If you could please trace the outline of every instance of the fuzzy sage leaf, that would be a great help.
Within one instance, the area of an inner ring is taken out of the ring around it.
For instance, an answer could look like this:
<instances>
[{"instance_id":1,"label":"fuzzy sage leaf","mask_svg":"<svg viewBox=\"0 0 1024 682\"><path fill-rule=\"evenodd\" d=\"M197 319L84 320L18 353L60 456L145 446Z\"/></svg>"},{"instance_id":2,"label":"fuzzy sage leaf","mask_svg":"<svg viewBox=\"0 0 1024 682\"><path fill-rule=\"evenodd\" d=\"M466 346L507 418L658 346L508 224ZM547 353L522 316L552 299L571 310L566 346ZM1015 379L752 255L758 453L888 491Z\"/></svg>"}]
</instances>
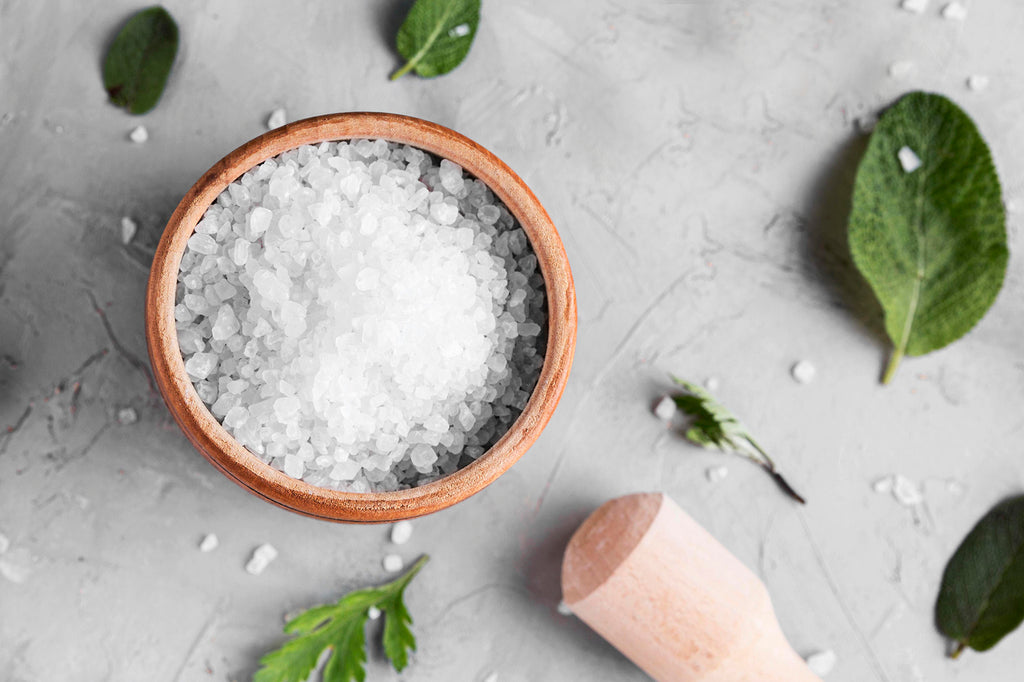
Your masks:
<instances>
[{"instance_id":1,"label":"fuzzy sage leaf","mask_svg":"<svg viewBox=\"0 0 1024 682\"><path fill-rule=\"evenodd\" d=\"M857 172L849 226L849 243L854 262L873 289L884 310L886 329L895 346L882 382L889 383L903 357L921 355L942 348L968 333L991 307L1004 281L1008 252L1001 190L990 152L972 120L950 100L939 95L913 91L882 115ZM906 146L922 161L919 167L906 172L897 155Z\"/></svg>"},{"instance_id":2,"label":"fuzzy sage leaf","mask_svg":"<svg viewBox=\"0 0 1024 682\"><path fill-rule=\"evenodd\" d=\"M104 86L112 103L127 110L133 114L142 114L152 109L158 101L164 89L177 52L179 40L177 24L162 6L154 6L139 12L130 18L117 35L108 50L103 67Z\"/></svg>"},{"instance_id":3,"label":"fuzzy sage leaf","mask_svg":"<svg viewBox=\"0 0 1024 682\"><path fill-rule=\"evenodd\" d=\"M459 65L467 56L479 25L481 0L416 0L398 31L396 42L397 50L407 62L390 77L392 81L414 70L420 76L429 78L448 73Z\"/></svg>"},{"instance_id":4,"label":"fuzzy sage leaf","mask_svg":"<svg viewBox=\"0 0 1024 682\"><path fill-rule=\"evenodd\" d=\"M672 396L677 408L692 419L684 435L691 442L702 447L740 455L764 468L783 491L801 504L805 504L805 499L778 473L775 463L754 439L744 425L728 410L714 399L709 392L692 383L672 376L672 380L685 391Z\"/></svg>"},{"instance_id":5,"label":"fuzzy sage leaf","mask_svg":"<svg viewBox=\"0 0 1024 682\"><path fill-rule=\"evenodd\" d=\"M971 531L956 551L946 567L936 606L936 623L940 631L956 643L952 655L955 659L967 647L980 651L989 650L1024 621L1024 494L1002 502L985 515Z\"/></svg>"},{"instance_id":6,"label":"fuzzy sage leaf","mask_svg":"<svg viewBox=\"0 0 1024 682\"><path fill-rule=\"evenodd\" d=\"M398 672L408 665L409 652L415 650L416 642L410 628L412 619L404 603L404 592L409 583L429 559L425 554L403 575L390 583L349 593L336 603L311 608L289 621L285 627L285 633L297 635L278 649L263 656L253 682L303 682L308 678L325 650L330 649L331 653L322 673L322 682L364 682L366 675L365 627L371 606L379 609L384 617L383 644L384 653Z\"/></svg>"}]
</instances>

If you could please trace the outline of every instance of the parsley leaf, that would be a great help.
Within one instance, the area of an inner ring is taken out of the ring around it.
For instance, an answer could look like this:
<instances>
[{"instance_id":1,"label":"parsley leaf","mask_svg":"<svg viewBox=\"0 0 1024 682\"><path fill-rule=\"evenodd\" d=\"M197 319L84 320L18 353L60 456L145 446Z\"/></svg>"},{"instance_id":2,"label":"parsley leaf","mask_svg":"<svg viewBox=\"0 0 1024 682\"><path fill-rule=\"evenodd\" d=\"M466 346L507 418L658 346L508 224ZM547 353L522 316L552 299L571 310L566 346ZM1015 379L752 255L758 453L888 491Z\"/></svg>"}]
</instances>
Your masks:
<instances>
[{"instance_id":1,"label":"parsley leaf","mask_svg":"<svg viewBox=\"0 0 1024 682\"><path fill-rule=\"evenodd\" d=\"M775 463L754 439L744 425L728 410L714 399L709 392L690 382L672 376L673 381L686 392L672 396L677 408L690 417L692 421L683 435L691 442L702 447L740 455L764 468L786 494L802 504L807 503L778 472Z\"/></svg>"},{"instance_id":2,"label":"parsley leaf","mask_svg":"<svg viewBox=\"0 0 1024 682\"><path fill-rule=\"evenodd\" d=\"M260 669L254 677L254 682L304 682L316 666L324 651L329 649L331 653L323 672L322 682L364 682L366 656L365 627L371 606L380 609L385 620L383 636L384 652L396 670L401 671L408 665L408 652L416 650L416 643L410 627L412 620L403 600L405 588L430 558L424 554L404 575L380 587L363 589L347 594L337 603L313 607L294 618L285 625L284 632L297 636L278 649L263 656Z\"/></svg>"}]
</instances>

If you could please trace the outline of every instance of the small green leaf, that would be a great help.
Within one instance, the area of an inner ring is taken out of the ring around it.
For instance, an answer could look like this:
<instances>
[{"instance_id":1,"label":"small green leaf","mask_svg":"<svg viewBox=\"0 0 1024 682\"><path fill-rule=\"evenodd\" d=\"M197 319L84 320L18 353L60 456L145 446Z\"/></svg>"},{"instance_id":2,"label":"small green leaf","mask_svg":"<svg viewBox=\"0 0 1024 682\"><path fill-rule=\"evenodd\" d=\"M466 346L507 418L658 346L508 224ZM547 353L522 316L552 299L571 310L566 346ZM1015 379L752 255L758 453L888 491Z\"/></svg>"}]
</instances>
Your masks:
<instances>
[{"instance_id":1,"label":"small green leaf","mask_svg":"<svg viewBox=\"0 0 1024 682\"><path fill-rule=\"evenodd\" d=\"M422 77L430 78L450 72L464 60L468 53L478 28L480 16L480 0L416 0L398 31L395 45L407 63L391 76L392 81L413 70Z\"/></svg>"},{"instance_id":2,"label":"small green leaf","mask_svg":"<svg viewBox=\"0 0 1024 682\"><path fill-rule=\"evenodd\" d=\"M968 333L991 307L1003 283L1008 257L1005 217L999 181L990 152L972 120L950 100L940 95L915 92L906 95L880 118L857 174L849 223L849 242L854 262L876 294L884 310L886 330L896 347L882 381L888 384L904 355L920 355L942 348ZM905 146L920 158L921 166L907 173L897 156Z\"/></svg>"},{"instance_id":3,"label":"small green leaf","mask_svg":"<svg viewBox=\"0 0 1024 682\"><path fill-rule=\"evenodd\" d=\"M777 470L774 462L753 438L745 426L707 391L693 383L672 376L672 380L686 392L671 396L678 409L691 418L690 425L683 435L691 442L702 447L742 456L765 469L785 493L800 503L805 505L805 500L786 480Z\"/></svg>"},{"instance_id":4,"label":"small green leaf","mask_svg":"<svg viewBox=\"0 0 1024 682\"><path fill-rule=\"evenodd\" d=\"M1024 494L1000 503L981 519L956 551L946 567L936 606L936 622L939 630L958 645L951 656L956 657L967 647L980 651L989 650L1024 621Z\"/></svg>"},{"instance_id":5,"label":"small green leaf","mask_svg":"<svg viewBox=\"0 0 1024 682\"><path fill-rule=\"evenodd\" d=\"M263 656L260 661L261 667L252 682L304 682L316 666L325 650L332 652L323 670L322 682L364 682L366 661L365 628L370 607L378 607L385 618L383 640L385 654L399 672L408 665L408 653L416 649L415 639L409 627L413 621L404 603L404 591L414 576L422 569L429 557L424 555L404 575L385 585L351 592L336 603L314 607L291 619L285 626L285 633L298 635L278 649Z\"/></svg>"},{"instance_id":6,"label":"small green leaf","mask_svg":"<svg viewBox=\"0 0 1024 682\"><path fill-rule=\"evenodd\" d=\"M168 12L161 6L154 6L140 11L130 18L115 38L108 51L103 66L104 85L113 104L127 109L132 114L143 114L155 106L163 91L177 52L179 39L177 25Z\"/></svg>"}]
</instances>

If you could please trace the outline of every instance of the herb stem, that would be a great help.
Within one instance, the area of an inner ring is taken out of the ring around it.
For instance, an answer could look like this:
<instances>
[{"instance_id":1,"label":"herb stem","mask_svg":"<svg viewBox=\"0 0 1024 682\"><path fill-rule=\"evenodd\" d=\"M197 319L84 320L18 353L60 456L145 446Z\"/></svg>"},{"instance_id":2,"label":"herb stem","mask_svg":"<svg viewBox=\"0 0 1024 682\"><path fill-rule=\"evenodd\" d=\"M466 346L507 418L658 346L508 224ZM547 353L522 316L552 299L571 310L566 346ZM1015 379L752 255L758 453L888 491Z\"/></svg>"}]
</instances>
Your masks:
<instances>
[{"instance_id":1,"label":"herb stem","mask_svg":"<svg viewBox=\"0 0 1024 682\"><path fill-rule=\"evenodd\" d=\"M416 62L415 60L410 60L403 66L396 71L390 76L390 80L394 81L403 76L407 74L415 66Z\"/></svg>"},{"instance_id":2,"label":"herb stem","mask_svg":"<svg viewBox=\"0 0 1024 682\"><path fill-rule=\"evenodd\" d=\"M904 349L897 347L894 351L891 357L882 379L883 384L888 385L892 380L900 363L904 356Z\"/></svg>"},{"instance_id":3,"label":"herb stem","mask_svg":"<svg viewBox=\"0 0 1024 682\"><path fill-rule=\"evenodd\" d=\"M958 642L956 647L950 654L950 658L954 660L958 659L961 655L967 648L967 644L964 642Z\"/></svg>"}]
</instances>

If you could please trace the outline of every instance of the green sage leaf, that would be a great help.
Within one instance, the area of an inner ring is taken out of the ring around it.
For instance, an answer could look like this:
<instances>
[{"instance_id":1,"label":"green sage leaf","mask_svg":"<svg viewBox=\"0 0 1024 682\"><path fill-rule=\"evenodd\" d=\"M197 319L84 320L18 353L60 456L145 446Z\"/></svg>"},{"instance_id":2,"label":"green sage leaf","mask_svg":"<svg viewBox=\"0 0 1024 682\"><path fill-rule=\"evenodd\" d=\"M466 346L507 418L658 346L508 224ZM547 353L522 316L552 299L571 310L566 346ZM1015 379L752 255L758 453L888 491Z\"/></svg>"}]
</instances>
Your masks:
<instances>
[{"instance_id":1,"label":"green sage leaf","mask_svg":"<svg viewBox=\"0 0 1024 682\"><path fill-rule=\"evenodd\" d=\"M140 11L129 19L115 38L108 51L103 65L103 81L111 102L133 114L142 114L152 109L158 101L164 89L177 52L179 41L178 28L174 20L162 6L155 6Z\"/></svg>"},{"instance_id":2,"label":"green sage leaf","mask_svg":"<svg viewBox=\"0 0 1024 682\"><path fill-rule=\"evenodd\" d=\"M882 115L857 172L849 228L849 242L854 262L873 289L884 310L886 331L896 346L882 382L889 383L902 357L926 354L950 344L971 330L993 304L1005 278L1008 250L1000 183L988 148L971 119L949 99L939 95L913 91ZM921 166L907 172L898 157L904 147L920 158Z\"/></svg>"},{"instance_id":3,"label":"green sage leaf","mask_svg":"<svg viewBox=\"0 0 1024 682\"><path fill-rule=\"evenodd\" d=\"M980 651L989 650L1024 621L1024 494L1000 503L981 519L964 540L947 565L936 605L936 622L940 631L956 643L954 659L967 647Z\"/></svg>"},{"instance_id":4,"label":"green sage leaf","mask_svg":"<svg viewBox=\"0 0 1024 682\"><path fill-rule=\"evenodd\" d=\"M448 73L459 65L467 56L479 25L481 0L416 0L398 31L396 42L397 50L407 63L390 77L394 80L413 70L420 76L429 78Z\"/></svg>"}]
</instances>

